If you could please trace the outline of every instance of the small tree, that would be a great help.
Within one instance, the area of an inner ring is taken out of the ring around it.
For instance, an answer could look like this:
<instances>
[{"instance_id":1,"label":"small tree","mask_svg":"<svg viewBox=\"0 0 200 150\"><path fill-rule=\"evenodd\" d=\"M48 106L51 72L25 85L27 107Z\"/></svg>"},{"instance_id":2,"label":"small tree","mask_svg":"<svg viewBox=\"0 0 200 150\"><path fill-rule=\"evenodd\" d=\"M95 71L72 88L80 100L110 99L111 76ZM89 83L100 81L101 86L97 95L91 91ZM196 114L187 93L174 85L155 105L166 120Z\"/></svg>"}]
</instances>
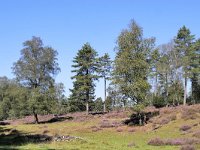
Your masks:
<instances>
[{"instance_id":1,"label":"small tree","mask_svg":"<svg viewBox=\"0 0 200 150\"><path fill-rule=\"evenodd\" d=\"M103 102L101 97L97 98L94 102L94 111L103 111Z\"/></svg>"}]
</instances>

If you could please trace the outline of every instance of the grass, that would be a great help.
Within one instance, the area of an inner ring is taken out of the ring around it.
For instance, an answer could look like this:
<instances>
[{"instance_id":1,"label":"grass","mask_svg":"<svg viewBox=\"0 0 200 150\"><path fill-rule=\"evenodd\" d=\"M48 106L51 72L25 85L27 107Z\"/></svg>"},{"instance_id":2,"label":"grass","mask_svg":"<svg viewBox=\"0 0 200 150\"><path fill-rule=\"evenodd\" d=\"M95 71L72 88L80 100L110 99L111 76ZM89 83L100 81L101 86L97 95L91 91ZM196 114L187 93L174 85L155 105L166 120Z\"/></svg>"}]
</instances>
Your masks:
<instances>
[{"instance_id":1,"label":"grass","mask_svg":"<svg viewBox=\"0 0 200 150\"><path fill-rule=\"evenodd\" d=\"M192 138L194 133L198 131L200 126L199 124L200 120L198 118L194 119L193 118L186 121L180 117L175 120L173 120L168 123L163 125L159 128L155 130L152 130L152 123L148 124L144 127L131 127L123 125L119 127L101 128L101 130L93 131L93 126L100 128L100 124L104 116L100 117L95 117L90 119L86 121L77 121L73 120L60 122L41 124L36 125L32 124L27 124L11 125L1 126L0 134L0 149L42 149L46 150L51 149L56 149L79 150L113 150L111 149L120 150L161 150L179 150L182 146L170 146L172 145L156 146L148 145L148 142L152 139L156 138L165 139L188 138ZM80 137L84 140L76 139L78 140L56 142L58 141L40 142L30 141L12 144L8 145L6 141L12 141L16 135L10 135L9 129L14 129L18 131L22 135L30 134L33 135L37 134L41 135L46 134L51 137L57 135L67 135ZM183 132L179 130L181 126L186 124L191 126L190 132ZM114 119L112 118L106 118L107 120L117 121L121 120L118 118ZM195 145L196 149L200 148L200 145ZM192 126L192 125L198 123L198 125ZM130 132L131 129L135 132ZM1 135L4 133L6 135ZM118 131L120 128L120 132Z\"/></svg>"}]
</instances>

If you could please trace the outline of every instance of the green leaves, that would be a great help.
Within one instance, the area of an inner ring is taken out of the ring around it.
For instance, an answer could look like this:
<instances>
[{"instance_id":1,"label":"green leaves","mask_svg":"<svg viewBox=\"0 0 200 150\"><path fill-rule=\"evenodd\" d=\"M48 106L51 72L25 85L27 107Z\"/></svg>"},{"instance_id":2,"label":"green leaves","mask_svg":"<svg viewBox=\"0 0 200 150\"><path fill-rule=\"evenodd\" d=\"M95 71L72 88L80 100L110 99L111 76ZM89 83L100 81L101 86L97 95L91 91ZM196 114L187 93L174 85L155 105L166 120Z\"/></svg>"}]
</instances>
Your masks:
<instances>
[{"instance_id":1,"label":"green leaves","mask_svg":"<svg viewBox=\"0 0 200 150\"><path fill-rule=\"evenodd\" d=\"M51 104L50 99L45 97L45 95L49 92L50 88L54 87L54 78L60 70L58 66L57 59L57 51L50 47L44 47L43 44L42 40L38 37L32 37L32 39L24 42L24 47L21 51L21 56L18 61L14 63L13 68L13 72L16 76L16 79L24 86L30 89L30 95L32 95L28 98L28 102L29 110L30 108L32 113L33 111L35 118L37 115L37 113L41 113L41 109L44 112L50 111L48 107Z\"/></svg>"},{"instance_id":2,"label":"green leaves","mask_svg":"<svg viewBox=\"0 0 200 150\"><path fill-rule=\"evenodd\" d=\"M13 68L13 72L16 76L17 80L21 83L31 88L35 88L40 87L44 90L53 84L54 80L53 77L61 70L58 66L57 60L56 55L57 57L57 51L50 47L44 47L43 44L42 40L38 37L33 37L32 39L25 42L24 43L24 47L21 51L21 57L18 61L14 63Z\"/></svg>"},{"instance_id":3,"label":"green leaves","mask_svg":"<svg viewBox=\"0 0 200 150\"><path fill-rule=\"evenodd\" d=\"M114 63L114 72L113 83L118 85L123 94L124 95L129 98L138 103L145 100L145 99L147 92L150 88L147 78L150 66L148 63L148 60L149 54L151 50L154 46L154 39L152 38L148 39L144 39L142 35L143 35L141 27L139 27L135 21L132 21L130 26L129 29L122 31L118 38L117 56L116 57Z\"/></svg>"}]
</instances>

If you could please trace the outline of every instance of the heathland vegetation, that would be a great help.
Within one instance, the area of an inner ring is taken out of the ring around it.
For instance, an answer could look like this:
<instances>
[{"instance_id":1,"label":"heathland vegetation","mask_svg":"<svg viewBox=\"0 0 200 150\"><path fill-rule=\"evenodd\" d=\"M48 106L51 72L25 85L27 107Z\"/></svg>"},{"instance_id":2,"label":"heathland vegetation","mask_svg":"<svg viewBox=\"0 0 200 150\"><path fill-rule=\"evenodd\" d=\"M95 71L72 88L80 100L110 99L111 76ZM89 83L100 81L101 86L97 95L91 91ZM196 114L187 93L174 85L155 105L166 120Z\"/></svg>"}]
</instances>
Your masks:
<instances>
[{"instance_id":1,"label":"heathland vegetation","mask_svg":"<svg viewBox=\"0 0 200 150\"><path fill-rule=\"evenodd\" d=\"M66 147L70 149L127 149L131 148L140 149L160 149L153 146L163 146L162 149L172 149L171 144L176 149L183 145L182 149L195 149L200 144L198 127L199 123L198 116L200 115L198 102L200 104L200 39L196 38L186 26L181 26L172 40L159 46L155 45L156 39L153 37L147 38L143 36L143 29L134 21L131 22L127 29L122 30L117 39L115 50L116 54L112 61L108 53L100 57L97 52L89 43L85 43L73 59L72 71L73 75L72 78L73 86L68 97L64 96L64 87L63 83L55 83L55 76L61 71L58 64L57 59L58 52L52 47L44 45L40 37L33 37L23 43L23 47L20 58L14 63L12 68L15 78L0 77L0 120L2 125L11 124L7 126L1 127L0 144L4 147L9 144L23 148L28 148L32 147L39 148L62 148ZM95 87L97 82L101 77L104 81L104 85L103 89L105 94L103 98L95 96ZM35 123L39 125L25 125L22 123ZM132 116L127 124L127 117ZM136 127L130 127L130 125L141 125ZM41 116L47 116L46 120ZM35 133L34 135L25 133Z\"/></svg>"}]
</instances>

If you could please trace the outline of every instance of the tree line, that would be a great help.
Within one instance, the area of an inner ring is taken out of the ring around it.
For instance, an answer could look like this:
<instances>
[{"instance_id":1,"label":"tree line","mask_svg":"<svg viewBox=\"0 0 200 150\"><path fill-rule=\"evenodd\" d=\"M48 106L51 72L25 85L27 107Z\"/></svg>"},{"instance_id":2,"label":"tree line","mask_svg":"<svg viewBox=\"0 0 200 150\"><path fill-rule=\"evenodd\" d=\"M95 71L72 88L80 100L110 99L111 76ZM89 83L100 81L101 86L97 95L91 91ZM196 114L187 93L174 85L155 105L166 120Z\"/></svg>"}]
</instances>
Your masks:
<instances>
[{"instance_id":1,"label":"tree line","mask_svg":"<svg viewBox=\"0 0 200 150\"><path fill-rule=\"evenodd\" d=\"M57 51L51 47L44 46L42 40L38 37L33 37L23 43L24 48L21 51L21 56L18 61L14 63L12 68L15 78L10 80L6 77L0 77L0 119L17 118L29 115L34 115L36 123L39 123L37 114L62 114L70 112L83 111L89 112L90 111L107 111L129 107L142 106L153 106L158 107L182 105L200 103L200 39L196 39L187 27L184 26L180 28L174 38L168 43L156 47L155 44L156 39L154 37L146 38L143 35L143 29L133 20L127 29L122 30L117 39L117 43L115 49L116 55L114 60L111 59L108 53L99 57L97 51L88 43L84 44L73 59L72 71L73 75L71 78L73 82L73 86L70 90L69 98L64 96L64 84L55 82L55 76L61 71L57 62ZM104 97L95 98L95 88L96 84L99 79L103 79L104 83Z\"/></svg>"}]
</instances>

